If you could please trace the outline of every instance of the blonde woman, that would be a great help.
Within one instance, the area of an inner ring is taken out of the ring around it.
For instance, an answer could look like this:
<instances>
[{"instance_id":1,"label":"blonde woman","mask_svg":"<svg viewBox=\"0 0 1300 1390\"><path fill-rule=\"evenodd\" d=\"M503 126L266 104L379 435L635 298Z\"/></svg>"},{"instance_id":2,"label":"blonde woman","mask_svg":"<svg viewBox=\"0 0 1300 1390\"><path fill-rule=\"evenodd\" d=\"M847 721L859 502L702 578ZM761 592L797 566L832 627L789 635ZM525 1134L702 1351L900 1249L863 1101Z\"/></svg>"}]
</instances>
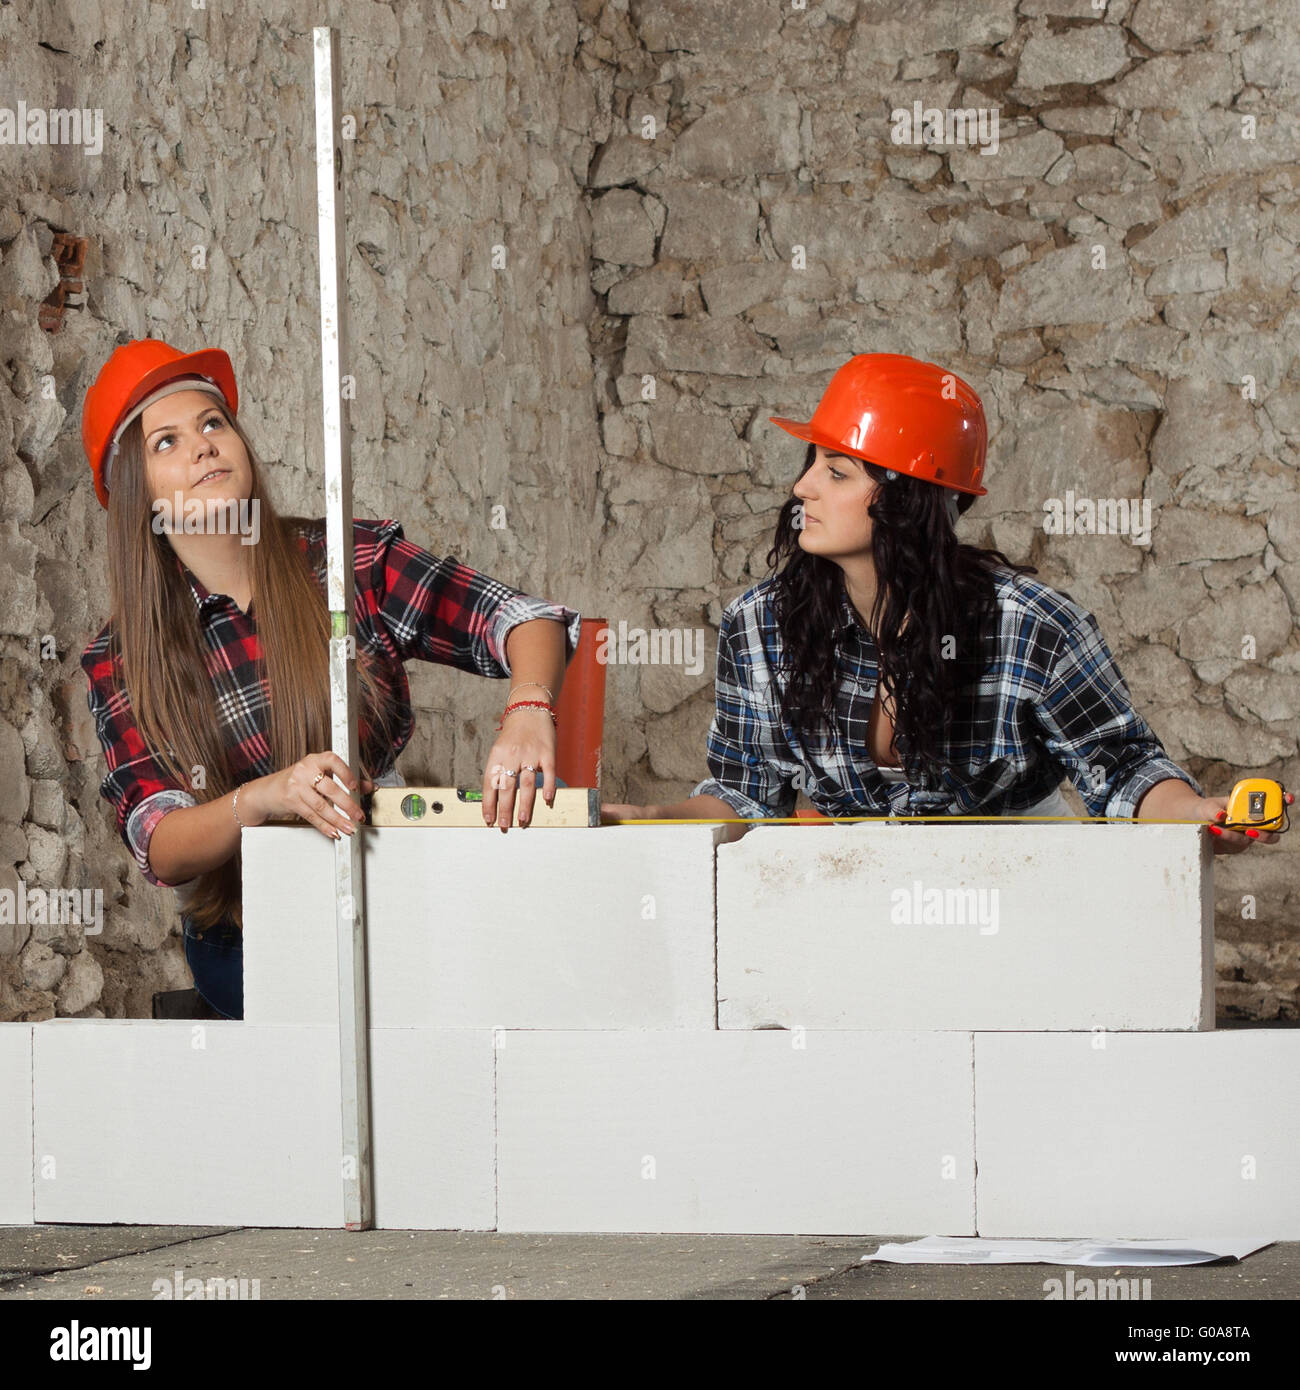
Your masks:
<instances>
[{"instance_id":1,"label":"blonde woman","mask_svg":"<svg viewBox=\"0 0 1300 1390\"><path fill-rule=\"evenodd\" d=\"M403 661L414 657L511 682L503 717L486 759L483 786L485 825L528 825L538 790L552 804L555 790L555 702L581 622L576 611L521 593L450 558L440 559L407 542L397 522L354 522L360 769L349 768L331 752L324 522L280 517L270 502L255 449L237 419L238 392L230 359L219 348L187 353L146 338L117 348L86 395L81 432L99 500L107 509L111 620L83 652L90 704L109 769L100 791L115 809L117 827L148 882L178 888L186 954L200 995L223 1017L242 1018L242 925L239 866L240 831L276 819L298 818L333 840L354 833L363 816L359 798L377 784L399 782L393 765L414 727Z\"/></svg>"}]
</instances>

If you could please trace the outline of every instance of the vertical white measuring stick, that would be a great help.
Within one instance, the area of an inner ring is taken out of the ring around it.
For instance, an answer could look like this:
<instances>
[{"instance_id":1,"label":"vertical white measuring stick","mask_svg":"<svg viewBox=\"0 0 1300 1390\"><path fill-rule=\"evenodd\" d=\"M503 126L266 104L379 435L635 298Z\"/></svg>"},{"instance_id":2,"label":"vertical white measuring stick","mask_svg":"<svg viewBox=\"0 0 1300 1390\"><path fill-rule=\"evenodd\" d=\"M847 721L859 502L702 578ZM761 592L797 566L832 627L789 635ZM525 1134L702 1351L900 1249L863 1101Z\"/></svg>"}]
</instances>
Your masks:
<instances>
[{"instance_id":1,"label":"vertical white measuring stick","mask_svg":"<svg viewBox=\"0 0 1300 1390\"><path fill-rule=\"evenodd\" d=\"M332 749L359 774L353 556L353 520L349 425L343 413L342 377L348 354L346 303L344 209L340 136L341 82L337 32L332 26L313 28L324 443L328 558L328 605L331 616L330 670ZM340 1166L347 1229L369 1229L373 1226L364 899L360 833L341 836L335 845L342 1144Z\"/></svg>"}]
</instances>

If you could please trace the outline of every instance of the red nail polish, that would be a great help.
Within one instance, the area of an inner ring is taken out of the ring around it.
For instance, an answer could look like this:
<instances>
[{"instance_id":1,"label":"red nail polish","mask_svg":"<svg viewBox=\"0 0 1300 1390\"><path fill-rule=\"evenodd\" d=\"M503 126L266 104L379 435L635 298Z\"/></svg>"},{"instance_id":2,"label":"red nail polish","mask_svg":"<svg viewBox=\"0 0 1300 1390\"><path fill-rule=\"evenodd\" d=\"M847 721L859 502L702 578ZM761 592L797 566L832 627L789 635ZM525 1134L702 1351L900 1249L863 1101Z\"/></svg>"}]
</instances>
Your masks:
<instances>
[{"instance_id":1,"label":"red nail polish","mask_svg":"<svg viewBox=\"0 0 1300 1390\"><path fill-rule=\"evenodd\" d=\"M1219 827L1212 825L1208 827L1211 834L1218 836L1222 836L1223 832Z\"/></svg>"},{"instance_id":2,"label":"red nail polish","mask_svg":"<svg viewBox=\"0 0 1300 1390\"><path fill-rule=\"evenodd\" d=\"M1245 833L1249 838L1259 838L1259 832L1254 829L1247 829Z\"/></svg>"}]
</instances>

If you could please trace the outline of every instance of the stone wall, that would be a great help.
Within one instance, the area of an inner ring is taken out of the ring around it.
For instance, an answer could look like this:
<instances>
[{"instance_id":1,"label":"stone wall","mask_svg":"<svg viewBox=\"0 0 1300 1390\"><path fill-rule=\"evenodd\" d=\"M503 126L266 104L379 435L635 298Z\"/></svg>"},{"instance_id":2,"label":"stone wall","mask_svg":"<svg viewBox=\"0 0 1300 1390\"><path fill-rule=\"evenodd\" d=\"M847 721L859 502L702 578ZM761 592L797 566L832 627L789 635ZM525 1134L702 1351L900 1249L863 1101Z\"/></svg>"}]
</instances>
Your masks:
<instances>
[{"instance_id":1,"label":"stone wall","mask_svg":"<svg viewBox=\"0 0 1300 1390\"><path fill-rule=\"evenodd\" d=\"M343 33L345 105L357 122L347 164L350 301L358 395L352 411L358 513L401 518L413 540L523 588L615 622L699 633L704 667L614 665L607 674L606 799L667 800L703 777L715 634L723 604L763 576L777 510L798 472L803 447L767 422L772 413L807 418L833 370L855 351L894 350L945 362L977 386L990 420L989 492L959 524L964 539L997 546L1093 609L1141 709L1172 754L1215 794L1249 771L1299 786L1300 368L1295 365L1300 48L1285 0L1141 0L1096 11L1088 0L724 0L619 0L310 4L271 0L235 7L43 0L0 7L0 55L10 106L101 108L103 152L0 143L0 884L102 888L104 930L0 924L0 1018L147 1016L153 991L189 985L169 895L146 886L110 826L78 653L105 619L104 523L80 452L80 400L113 345L142 335L229 351L241 383L240 411L286 509L322 513L310 27L326 18ZM1217 861L1221 1016L1296 1017L1300 979L1294 837ZM477 783L505 687L441 668L411 668L419 727L401 765L409 778ZM1046 534L1043 503L1068 494L1151 502L1152 536ZM913 105L997 113L998 149L893 139ZM84 285L53 334L39 327L38 308L60 278L51 249L58 232L87 239Z\"/></svg>"}]
</instances>

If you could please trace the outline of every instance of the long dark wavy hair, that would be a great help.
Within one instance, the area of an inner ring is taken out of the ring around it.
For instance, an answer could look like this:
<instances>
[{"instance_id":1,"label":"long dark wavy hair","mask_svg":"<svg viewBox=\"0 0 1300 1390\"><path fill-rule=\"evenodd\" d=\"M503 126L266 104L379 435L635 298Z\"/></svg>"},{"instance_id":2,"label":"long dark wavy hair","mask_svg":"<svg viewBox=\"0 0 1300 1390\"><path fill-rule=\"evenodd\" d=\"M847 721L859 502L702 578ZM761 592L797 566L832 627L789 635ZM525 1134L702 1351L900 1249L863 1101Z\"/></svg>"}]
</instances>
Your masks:
<instances>
[{"instance_id":1,"label":"long dark wavy hair","mask_svg":"<svg viewBox=\"0 0 1300 1390\"><path fill-rule=\"evenodd\" d=\"M872 552L877 580L876 595L867 621L877 648L882 687L893 695L895 741L909 779L928 786L937 784L944 767L942 742L961 699L985 669L990 653L987 639L996 631L997 607L993 575L999 568L1016 573L1038 573L1034 566L1014 564L1000 551L963 544L957 539L947 508L948 489L901 473L890 481L884 468L863 462L866 473L880 485L866 511L873 521ZM838 564L800 548L796 518L801 502L792 495L782 507L767 564L774 573L774 614L782 640L780 711L783 723L814 741L832 725L839 681L835 635L840 621L844 575ZM964 513L976 500L972 494L958 494L957 513ZM800 478L816 461L816 446L808 446Z\"/></svg>"}]
</instances>

